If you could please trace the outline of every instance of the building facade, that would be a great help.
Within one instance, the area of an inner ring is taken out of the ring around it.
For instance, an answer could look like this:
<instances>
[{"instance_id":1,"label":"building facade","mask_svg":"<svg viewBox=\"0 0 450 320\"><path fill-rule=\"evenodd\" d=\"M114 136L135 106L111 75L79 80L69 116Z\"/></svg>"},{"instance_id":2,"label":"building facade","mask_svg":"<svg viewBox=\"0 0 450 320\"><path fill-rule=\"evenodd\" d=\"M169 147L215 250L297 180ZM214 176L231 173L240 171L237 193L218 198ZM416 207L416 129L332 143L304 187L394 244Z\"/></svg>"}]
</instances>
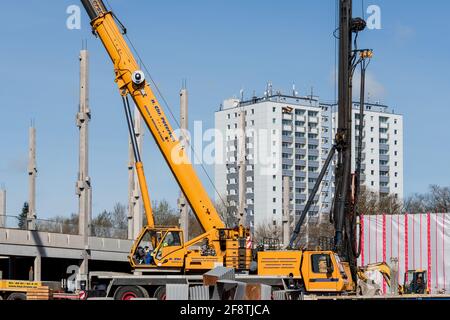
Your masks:
<instances>
[{"instance_id":1,"label":"building facade","mask_svg":"<svg viewBox=\"0 0 450 320\"><path fill-rule=\"evenodd\" d=\"M231 99L225 100L215 115L215 128L221 133L222 139L216 139L216 153L224 156L215 160L215 184L221 199L227 201L231 215L238 212L239 200L239 137L245 136L245 209L248 225L252 228L262 225L272 224L281 228L283 213L283 177L288 176L290 180L290 211L292 228L303 210L333 143L337 117L335 105L322 103L314 96L304 97L283 95L279 93L274 95L267 93L262 97L254 97L250 100ZM395 193L400 199L403 195L403 125L402 116L387 112L387 107L369 104L366 108L363 148L363 183L369 188L384 194ZM333 166L328 170L310 209L310 217L325 217L330 212L332 199L334 192L334 171ZM353 135L353 154L355 154L356 130L359 125L359 114L355 104L354 115L356 119ZM240 121L241 116L245 116L245 121ZM353 159L353 171L355 167L355 159Z\"/></svg>"}]
</instances>

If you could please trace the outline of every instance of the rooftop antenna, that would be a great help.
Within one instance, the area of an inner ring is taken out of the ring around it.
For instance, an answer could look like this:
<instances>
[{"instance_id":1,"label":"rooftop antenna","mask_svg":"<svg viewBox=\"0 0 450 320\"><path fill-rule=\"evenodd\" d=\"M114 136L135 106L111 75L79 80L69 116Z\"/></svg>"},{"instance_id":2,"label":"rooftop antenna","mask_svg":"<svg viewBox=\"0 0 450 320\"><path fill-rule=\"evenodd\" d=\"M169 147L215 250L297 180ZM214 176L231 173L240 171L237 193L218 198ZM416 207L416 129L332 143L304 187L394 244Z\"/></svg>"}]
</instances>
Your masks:
<instances>
[{"instance_id":1,"label":"rooftop antenna","mask_svg":"<svg viewBox=\"0 0 450 320\"><path fill-rule=\"evenodd\" d=\"M269 96L272 96L273 94L273 89L272 82L269 82L268 85L268 90Z\"/></svg>"},{"instance_id":2,"label":"rooftop antenna","mask_svg":"<svg viewBox=\"0 0 450 320\"><path fill-rule=\"evenodd\" d=\"M244 89L241 88L240 93L241 102L244 101Z\"/></svg>"},{"instance_id":3,"label":"rooftop antenna","mask_svg":"<svg viewBox=\"0 0 450 320\"><path fill-rule=\"evenodd\" d=\"M295 98L296 94L296 90L295 83L293 83L292 86L292 94Z\"/></svg>"}]
</instances>

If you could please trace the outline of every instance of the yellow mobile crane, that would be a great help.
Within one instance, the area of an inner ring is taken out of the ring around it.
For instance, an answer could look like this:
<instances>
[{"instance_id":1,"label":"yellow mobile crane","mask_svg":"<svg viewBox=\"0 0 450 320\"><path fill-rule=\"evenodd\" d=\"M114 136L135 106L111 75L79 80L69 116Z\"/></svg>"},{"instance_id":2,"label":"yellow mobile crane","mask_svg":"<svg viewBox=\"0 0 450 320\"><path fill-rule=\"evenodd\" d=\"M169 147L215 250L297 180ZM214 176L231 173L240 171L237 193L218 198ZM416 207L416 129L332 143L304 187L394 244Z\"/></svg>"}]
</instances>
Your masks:
<instances>
[{"instance_id":1,"label":"yellow mobile crane","mask_svg":"<svg viewBox=\"0 0 450 320\"><path fill-rule=\"evenodd\" d=\"M117 278L112 275L92 274L91 278L104 285L107 280L108 291L115 286L115 297L121 299L131 296L146 296L154 291L154 287L160 285L153 295L159 298L163 296L160 289L165 283L181 281L185 283L186 277L208 271L219 265L236 269L242 281L256 281L280 287L288 280L295 283L297 287L305 292L338 294L355 290L348 265L341 263L339 256L332 251L304 251L298 250L264 251L253 254L252 249L246 247L246 240L249 235L249 230L241 225L234 228L226 228L188 159L186 150L175 135L167 118L124 38L126 30L120 22L122 31L116 23L117 19L111 11L107 10L102 0L81 0L90 18L94 34L100 38L114 65L115 79L122 97L136 161L136 168L148 223L135 241L129 257L132 268L147 275L141 276L130 276ZM185 243L182 230L176 227L157 227L154 223L143 166L134 136L128 96L134 101L162 154L204 231L201 235ZM144 245L149 247L152 252L150 260L144 263L136 257ZM183 274L185 278L171 278L167 274ZM153 275L165 273L163 277ZM195 248L200 243L202 248Z\"/></svg>"}]
</instances>

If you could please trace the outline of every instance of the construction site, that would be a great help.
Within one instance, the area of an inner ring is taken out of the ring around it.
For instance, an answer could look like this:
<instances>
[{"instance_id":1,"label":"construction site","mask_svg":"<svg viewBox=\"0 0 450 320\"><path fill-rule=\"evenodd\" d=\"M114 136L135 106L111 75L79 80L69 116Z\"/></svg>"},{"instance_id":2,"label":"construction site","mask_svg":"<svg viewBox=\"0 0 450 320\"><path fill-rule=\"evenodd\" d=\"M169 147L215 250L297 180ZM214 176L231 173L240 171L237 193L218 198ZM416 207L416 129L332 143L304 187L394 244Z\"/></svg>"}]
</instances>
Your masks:
<instances>
[{"instance_id":1,"label":"construction site","mask_svg":"<svg viewBox=\"0 0 450 320\"><path fill-rule=\"evenodd\" d=\"M83 24L82 49L73 53L70 78L76 78L78 106L64 111L73 113L78 142L65 142L69 147L47 143L40 136L40 124L32 119L27 134L27 162L20 174L27 179L27 189L19 194L25 201L20 214L8 208L24 203L12 203L19 190L9 191L8 169L0 172L0 300L226 300L249 301L287 300L450 300L450 188L432 186L429 197L405 200L403 186L403 162L408 162L403 150L403 116L371 98L373 80L365 71L383 48L360 47L371 42L371 17L358 17L360 0L330 0L336 19L336 30L329 30L336 50L328 54L335 63L335 100L325 101L316 96L313 88L305 95L299 94L294 83L289 94L274 89L268 81L263 95L246 98L244 90L214 110L193 111L190 95L196 93L184 79L179 92L163 92L177 97L177 107L171 108L144 60L153 66L160 62L139 52L140 41L130 41L147 30L126 27L126 21L134 20L134 10L114 10L114 0L82 0L72 6L81 10ZM124 135L125 131L109 127L105 130L92 121L98 106L91 104L109 93L95 91L95 84L104 80L115 90L118 107L103 106L126 124L128 145L116 150L127 150L128 162L119 173L112 170L100 177L113 181L116 173L127 177L128 184L115 191L116 183L102 184L103 192L110 192L109 205L116 204L113 211L100 213L93 171L109 168L113 153L101 158L102 146L91 141L91 132L109 135L108 143L115 145L115 134ZM58 164L52 177L52 188L58 188L58 170L72 170L74 191L65 215L57 218L41 217L37 208L41 195L50 200L49 191L41 191L40 162L41 144L55 162L68 162L67 158L76 158L77 168L63 168ZM205 159L203 150L198 151L191 124L193 112L215 118L215 128L223 137L214 141L213 176L198 157ZM51 99L53 80L40 75L40 91ZM176 200L177 209L171 210L166 202L156 200L154 193ZM0 127L0 133L16 144L22 144L14 133ZM70 54L65 48L55 46L51 57ZM144 157L144 140L151 140L151 158ZM121 205L116 198L124 191L128 204ZM163 160L164 170L153 159L154 154ZM164 180L173 180L176 187L164 187ZM57 129L42 128L56 136L61 134ZM5 122L15 122L3 110ZM265 159L258 158L262 150L270 155ZM105 160L92 167L92 158ZM21 64L23 53L11 64ZM251 311L264 315L264 307ZM1 94L14 96L15 92L8 91ZM52 75L65 71L52 69ZM7 144L0 149L6 154ZM157 42L148 52L156 50Z\"/></svg>"}]
</instances>

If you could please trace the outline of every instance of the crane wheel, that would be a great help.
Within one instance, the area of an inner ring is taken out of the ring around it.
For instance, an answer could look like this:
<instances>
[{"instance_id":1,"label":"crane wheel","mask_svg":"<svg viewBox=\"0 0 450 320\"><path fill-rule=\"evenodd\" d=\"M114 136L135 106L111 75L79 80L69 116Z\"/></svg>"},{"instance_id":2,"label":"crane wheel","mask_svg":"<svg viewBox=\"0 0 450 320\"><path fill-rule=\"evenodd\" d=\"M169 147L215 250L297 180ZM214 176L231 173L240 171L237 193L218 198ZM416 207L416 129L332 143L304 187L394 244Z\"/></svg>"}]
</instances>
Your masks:
<instances>
[{"instance_id":1,"label":"crane wheel","mask_svg":"<svg viewBox=\"0 0 450 320\"><path fill-rule=\"evenodd\" d=\"M158 300L166 300L166 287L164 286L159 286L155 291L153 297L157 299Z\"/></svg>"},{"instance_id":2,"label":"crane wheel","mask_svg":"<svg viewBox=\"0 0 450 320\"><path fill-rule=\"evenodd\" d=\"M114 300L131 300L135 298L149 298L148 291L147 293L146 289L140 286L119 286L115 292L114 296Z\"/></svg>"},{"instance_id":3,"label":"crane wheel","mask_svg":"<svg viewBox=\"0 0 450 320\"><path fill-rule=\"evenodd\" d=\"M8 300L27 300L27 297L25 293L13 292L15 293L10 294L7 299Z\"/></svg>"}]
</instances>

